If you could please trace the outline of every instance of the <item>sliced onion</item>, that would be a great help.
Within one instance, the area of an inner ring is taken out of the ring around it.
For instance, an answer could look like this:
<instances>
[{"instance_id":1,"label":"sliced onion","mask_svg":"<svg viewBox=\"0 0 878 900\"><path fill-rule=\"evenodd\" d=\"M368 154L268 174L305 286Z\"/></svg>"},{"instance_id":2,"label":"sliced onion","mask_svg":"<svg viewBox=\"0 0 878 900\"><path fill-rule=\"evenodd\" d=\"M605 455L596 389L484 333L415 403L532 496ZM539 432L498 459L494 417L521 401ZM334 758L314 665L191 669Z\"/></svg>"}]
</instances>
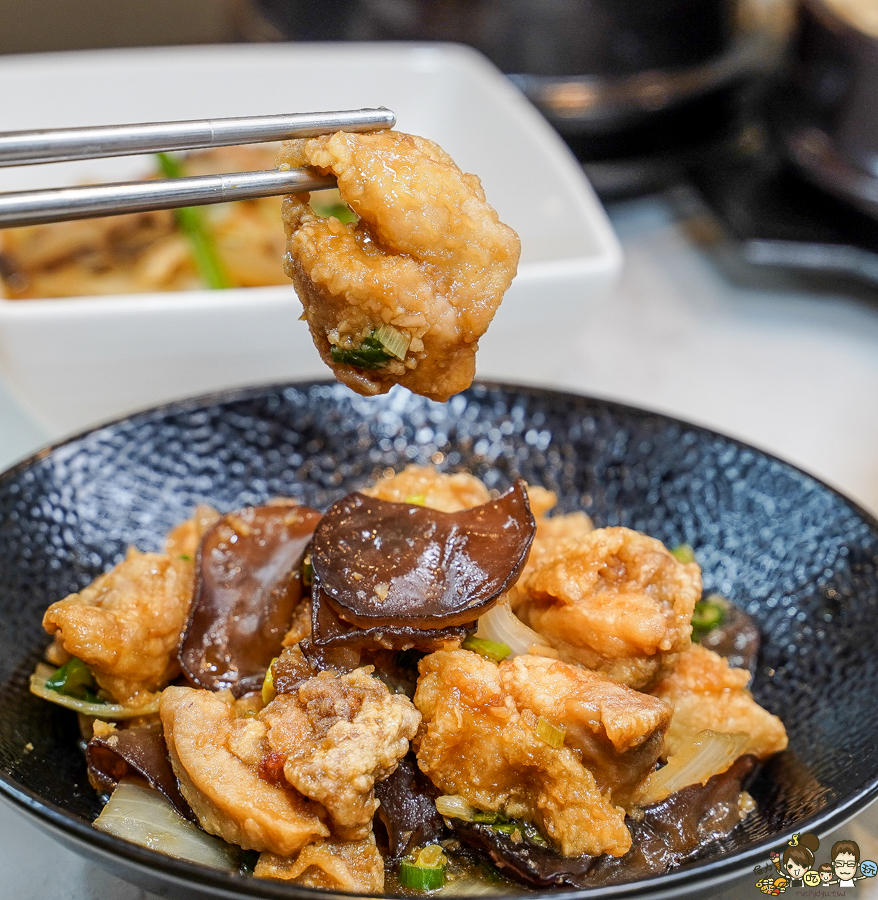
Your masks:
<instances>
[{"instance_id":1,"label":"sliced onion","mask_svg":"<svg viewBox=\"0 0 878 900\"><path fill-rule=\"evenodd\" d=\"M110 703L98 703L82 700L63 694L48 687L47 682L56 671L53 667L40 663L30 678L30 691L37 696L50 702L75 711L84 715L105 720L122 720L155 713L159 711L160 695L147 703L134 707Z\"/></svg>"},{"instance_id":2,"label":"sliced onion","mask_svg":"<svg viewBox=\"0 0 878 900\"><path fill-rule=\"evenodd\" d=\"M436 798L435 802L436 808L439 814L447 818L457 818L471 822L476 811L464 798L458 795L444 795Z\"/></svg>"},{"instance_id":3,"label":"sliced onion","mask_svg":"<svg viewBox=\"0 0 878 900\"><path fill-rule=\"evenodd\" d=\"M749 740L747 735L739 733L723 733L705 730L698 733L689 745L668 759L667 765L652 774L643 785L636 799L638 806L652 806L685 787L696 784L704 785L712 776L724 773L742 753Z\"/></svg>"},{"instance_id":4,"label":"sliced onion","mask_svg":"<svg viewBox=\"0 0 878 900\"><path fill-rule=\"evenodd\" d=\"M485 879L465 876L454 880L450 880L436 893L441 896L454 896L458 895L470 897L479 896L498 896L504 894L509 894L509 889L502 884L494 884Z\"/></svg>"},{"instance_id":5,"label":"sliced onion","mask_svg":"<svg viewBox=\"0 0 878 900\"><path fill-rule=\"evenodd\" d=\"M477 637L506 645L511 651L507 659L530 654L536 649L545 646L546 642L541 635L524 624L511 610L507 601L503 599L478 619Z\"/></svg>"},{"instance_id":6,"label":"sliced onion","mask_svg":"<svg viewBox=\"0 0 878 900\"><path fill-rule=\"evenodd\" d=\"M236 870L236 849L203 831L180 816L165 797L158 792L137 781L125 779L119 783L100 815L93 824L97 829L170 856L221 869Z\"/></svg>"}]
</instances>

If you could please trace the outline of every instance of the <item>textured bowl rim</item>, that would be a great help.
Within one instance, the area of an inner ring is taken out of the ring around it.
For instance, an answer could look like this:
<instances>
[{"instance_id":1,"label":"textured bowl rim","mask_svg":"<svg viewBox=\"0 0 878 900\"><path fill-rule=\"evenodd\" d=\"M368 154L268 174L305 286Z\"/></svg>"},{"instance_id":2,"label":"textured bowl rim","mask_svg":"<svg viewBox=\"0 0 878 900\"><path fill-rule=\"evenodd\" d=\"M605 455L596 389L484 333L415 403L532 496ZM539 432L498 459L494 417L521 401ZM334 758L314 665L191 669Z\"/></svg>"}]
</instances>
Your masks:
<instances>
[{"instance_id":1,"label":"textured bowl rim","mask_svg":"<svg viewBox=\"0 0 878 900\"><path fill-rule=\"evenodd\" d=\"M24 814L32 815L48 831L86 846L91 853L111 863L121 861L156 878L159 870L162 880L172 880L179 886L213 891L218 897L282 900L297 895L328 898L371 897L399 897L393 894L367 895L349 894L261 879L208 867L169 856L96 830L92 824L18 784L6 771L0 771L0 798ZM695 890L714 887L751 871L754 864L766 862L768 852L784 843L792 834L810 831L823 835L838 828L878 798L878 768L870 781L848 800L810 816L776 837L764 838L743 849L711 858L701 859L665 873L632 882L582 889L536 891L533 896L570 900L625 897L667 900ZM537 398L549 396L574 403L583 402L683 427L755 453L808 480L847 504L872 530L878 532L878 518L832 486L795 465L753 445L701 425L641 407L576 392L490 380L477 380L469 391L494 390ZM339 386L336 381L324 379L309 379L218 391L155 406L93 426L54 442L0 473L0 488L11 478L58 450L109 427L258 398L286 391Z\"/></svg>"}]
</instances>

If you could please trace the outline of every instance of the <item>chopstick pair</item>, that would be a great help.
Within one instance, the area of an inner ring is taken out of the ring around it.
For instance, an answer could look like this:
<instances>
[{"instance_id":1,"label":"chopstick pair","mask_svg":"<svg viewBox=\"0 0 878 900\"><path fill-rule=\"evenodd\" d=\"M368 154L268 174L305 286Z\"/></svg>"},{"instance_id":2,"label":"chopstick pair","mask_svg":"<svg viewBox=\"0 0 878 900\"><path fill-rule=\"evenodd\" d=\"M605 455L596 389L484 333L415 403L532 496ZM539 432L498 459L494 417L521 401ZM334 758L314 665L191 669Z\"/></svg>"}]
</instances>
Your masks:
<instances>
[{"instance_id":1,"label":"chopstick pair","mask_svg":"<svg viewBox=\"0 0 878 900\"><path fill-rule=\"evenodd\" d=\"M382 107L371 109L93 127L0 133L0 167L195 149L315 136L340 130L359 133L392 128L397 119L392 111ZM335 180L308 169L262 171L0 193L0 228L13 227L154 210L196 206L283 194L306 192L335 187Z\"/></svg>"}]
</instances>

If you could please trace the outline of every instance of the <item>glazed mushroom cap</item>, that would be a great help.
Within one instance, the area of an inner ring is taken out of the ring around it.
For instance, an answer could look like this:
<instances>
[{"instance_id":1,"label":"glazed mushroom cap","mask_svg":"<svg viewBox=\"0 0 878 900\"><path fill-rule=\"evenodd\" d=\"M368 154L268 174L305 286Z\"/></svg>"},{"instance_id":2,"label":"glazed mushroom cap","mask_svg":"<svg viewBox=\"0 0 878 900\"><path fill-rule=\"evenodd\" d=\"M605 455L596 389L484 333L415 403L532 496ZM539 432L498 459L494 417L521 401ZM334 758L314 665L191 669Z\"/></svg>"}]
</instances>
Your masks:
<instances>
[{"instance_id":1,"label":"glazed mushroom cap","mask_svg":"<svg viewBox=\"0 0 878 900\"><path fill-rule=\"evenodd\" d=\"M535 530L524 481L519 480L495 501L450 514L418 505L393 503L354 492L331 506L315 532L311 555L315 578L327 603L346 621L361 628L388 625L428 629L438 629L470 623L483 614L518 577L526 561Z\"/></svg>"},{"instance_id":2,"label":"glazed mushroom cap","mask_svg":"<svg viewBox=\"0 0 878 900\"><path fill-rule=\"evenodd\" d=\"M301 565L314 530L320 520L320 513L305 506L285 505L269 505L247 508L225 515L204 535L196 561L196 591L188 626L180 647L179 658L182 669L194 684L213 690L233 689L237 695L259 688L270 661L279 654L295 608L302 599Z\"/></svg>"}]
</instances>

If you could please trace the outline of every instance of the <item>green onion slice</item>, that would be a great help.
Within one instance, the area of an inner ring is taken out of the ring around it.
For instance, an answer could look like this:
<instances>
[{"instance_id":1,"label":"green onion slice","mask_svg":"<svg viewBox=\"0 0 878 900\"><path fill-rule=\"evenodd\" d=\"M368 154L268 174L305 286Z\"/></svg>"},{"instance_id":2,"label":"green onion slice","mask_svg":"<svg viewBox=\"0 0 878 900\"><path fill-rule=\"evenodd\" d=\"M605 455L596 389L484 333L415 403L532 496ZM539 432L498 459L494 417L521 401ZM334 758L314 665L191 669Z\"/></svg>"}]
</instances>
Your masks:
<instances>
[{"instance_id":1,"label":"green onion slice","mask_svg":"<svg viewBox=\"0 0 878 900\"><path fill-rule=\"evenodd\" d=\"M261 691L262 700L265 707L274 700L277 695L274 685L273 674L273 667L277 660L277 656L271 660L267 669Z\"/></svg>"},{"instance_id":2,"label":"green onion slice","mask_svg":"<svg viewBox=\"0 0 878 900\"><path fill-rule=\"evenodd\" d=\"M693 631L692 636L694 640L698 640L713 629L719 627L725 621L727 601L718 595L710 595L709 597L696 603L693 611L692 624Z\"/></svg>"},{"instance_id":3,"label":"green onion slice","mask_svg":"<svg viewBox=\"0 0 878 900\"><path fill-rule=\"evenodd\" d=\"M470 635L462 642L461 646L465 649L476 653L494 661L499 662L506 658L510 654L511 650L507 644Z\"/></svg>"},{"instance_id":4,"label":"green onion slice","mask_svg":"<svg viewBox=\"0 0 878 900\"><path fill-rule=\"evenodd\" d=\"M404 360L411 342L411 338L389 324L383 324L374 331L372 337L379 342L390 355L400 360Z\"/></svg>"},{"instance_id":5,"label":"green onion slice","mask_svg":"<svg viewBox=\"0 0 878 900\"><path fill-rule=\"evenodd\" d=\"M435 890L443 886L445 882L446 859L441 847L437 845L429 845L421 850L414 859L403 860L400 864L398 873L400 884L404 887L417 890Z\"/></svg>"},{"instance_id":6,"label":"green onion slice","mask_svg":"<svg viewBox=\"0 0 878 900\"><path fill-rule=\"evenodd\" d=\"M305 557L303 562L302 577L303 585L307 587L311 586L313 582L313 566L309 555Z\"/></svg>"},{"instance_id":7,"label":"green onion slice","mask_svg":"<svg viewBox=\"0 0 878 900\"><path fill-rule=\"evenodd\" d=\"M232 286L219 255L214 241L207 226L201 209L196 207L186 207L175 210L176 221L189 243L193 258L200 275L207 286L212 289L226 289ZM166 153L157 153L157 158L161 172L165 177L173 179L183 177L184 173L178 161Z\"/></svg>"},{"instance_id":8,"label":"green onion slice","mask_svg":"<svg viewBox=\"0 0 878 900\"><path fill-rule=\"evenodd\" d=\"M64 695L96 704L103 704L106 702L96 694L96 684L90 668L80 659L73 657L59 668L45 682L47 688Z\"/></svg>"},{"instance_id":9,"label":"green onion slice","mask_svg":"<svg viewBox=\"0 0 878 900\"><path fill-rule=\"evenodd\" d=\"M537 723L536 730L537 736L547 744L552 747L557 749L563 746L566 736L566 728L556 726L540 715Z\"/></svg>"},{"instance_id":10,"label":"green onion slice","mask_svg":"<svg viewBox=\"0 0 878 900\"><path fill-rule=\"evenodd\" d=\"M105 720L122 720L152 714L158 712L161 697L157 696L148 703L133 707L105 702L100 699L96 702L67 695L47 686L47 682L56 675L56 671L50 666L40 663L30 678L30 689L31 693L57 705L73 710L84 715Z\"/></svg>"},{"instance_id":11,"label":"green onion slice","mask_svg":"<svg viewBox=\"0 0 878 900\"><path fill-rule=\"evenodd\" d=\"M426 495L411 495L405 498L405 503L412 505L422 506L426 505Z\"/></svg>"},{"instance_id":12,"label":"green onion slice","mask_svg":"<svg viewBox=\"0 0 878 900\"><path fill-rule=\"evenodd\" d=\"M695 556L694 551L691 545L687 543L683 543L670 550L670 553L680 562L684 564L689 564L695 562Z\"/></svg>"},{"instance_id":13,"label":"green onion slice","mask_svg":"<svg viewBox=\"0 0 878 900\"><path fill-rule=\"evenodd\" d=\"M331 358L334 363L348 365L364 369L380 369L393 358L375 337L370 335L364 339L357 348L343 348L336 345L331 346Z\"/></svg>"}]
</instances>

